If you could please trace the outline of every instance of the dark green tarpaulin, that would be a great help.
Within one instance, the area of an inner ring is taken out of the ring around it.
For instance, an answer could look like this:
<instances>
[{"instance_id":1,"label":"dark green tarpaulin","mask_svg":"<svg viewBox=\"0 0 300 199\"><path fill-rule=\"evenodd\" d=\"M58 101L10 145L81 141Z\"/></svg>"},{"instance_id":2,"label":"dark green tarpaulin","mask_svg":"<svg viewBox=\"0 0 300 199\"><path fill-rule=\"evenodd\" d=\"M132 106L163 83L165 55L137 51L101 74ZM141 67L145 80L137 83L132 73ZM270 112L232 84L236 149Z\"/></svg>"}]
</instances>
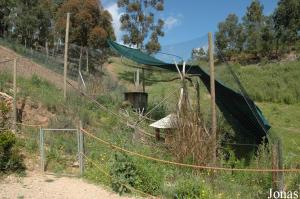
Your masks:
<instances>
[{"instance_id":1,"label":"dark green tarpaulin","mask_svg":"<svg viewBox=\"0 0 300 199\"><path fill-rule=\"evenodd\" d=\"M254 139L251 139L257 143L261 141L262 137L266 136L267 133L271 126L270 126L268 122L264 117L261 111L255 104L252 100L240 94L216 80L215 82L216 94L216 102L219 108L222 112L229 123L233 126L236 131L248 136ZM119 44L113 41L109 40L108 43L112 49L121 55L138 63L150 66L152 66L173 71L177 71L174 64L166 63L147 54L140 51L140 50L127 47ZM210 76L202 69L198 66L194 65L187 65L186 70L188 74L198 75L209 91L210 89ZM182 65L179 65L180 70L182 70Z\"/></svg>"}]
</instances>

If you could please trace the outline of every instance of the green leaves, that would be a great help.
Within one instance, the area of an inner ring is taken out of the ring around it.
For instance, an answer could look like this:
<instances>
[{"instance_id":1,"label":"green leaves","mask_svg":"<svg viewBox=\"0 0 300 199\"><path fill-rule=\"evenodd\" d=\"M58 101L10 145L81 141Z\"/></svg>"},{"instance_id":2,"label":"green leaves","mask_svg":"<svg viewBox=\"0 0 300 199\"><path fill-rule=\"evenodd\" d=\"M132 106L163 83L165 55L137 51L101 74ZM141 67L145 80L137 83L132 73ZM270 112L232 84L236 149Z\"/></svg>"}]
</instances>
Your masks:
<instances>
[{"instance_id":1,"label":"green leaves","mask_svg":"<svg viewBox=\"0 0 300 199\"><path fill-rule=\"evenodd\" d=\"M215 44L220 51L227 60L237 61L241 63L249 63L258 62L265 59L277 59L293 51L297 50L300 42L300 38L297 31L300 29L300 2L296 0L283 0L279 1L278 6L274 12L274 13L269 16L263 16L263 6L259 0L254 0L247 8L245 15L240 23L238 17L233 14L229 14L225 21L219 23L217 32L216 33L216 39ZM221 58L220 53L219 56Z\"/></svg>"},{"instance_id":2,"label":"green leaves","mask_svg":"<svg viewBox=\"0 0 300 199\"><path fill-rule=\"evenodd\" d=\"M149 54L159 51L161 47L158 38L164 36L163 27L164 23L162 19L156 19L155 13L163 11L164 7L162 0L143 1L125 0L118 0L118 7L124 9L125 13L121 15L120 19L121 25L121 30L126 31L122 38L125 44L135 45L139 48L145 48ZM144 40L150 35L149 41L144 45Z\"/></svg>"}]
</instances>

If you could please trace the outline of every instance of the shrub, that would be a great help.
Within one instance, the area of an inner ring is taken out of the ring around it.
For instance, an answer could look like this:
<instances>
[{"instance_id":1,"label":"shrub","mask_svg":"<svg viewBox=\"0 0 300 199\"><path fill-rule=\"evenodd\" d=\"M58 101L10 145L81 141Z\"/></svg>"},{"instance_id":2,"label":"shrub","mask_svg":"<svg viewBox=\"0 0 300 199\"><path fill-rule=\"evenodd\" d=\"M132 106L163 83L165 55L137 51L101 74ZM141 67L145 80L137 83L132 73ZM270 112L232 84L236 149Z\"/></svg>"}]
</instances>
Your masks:
<instances>
[{"instance_id":1,"label":"shrub","mask_svg":"<svg viewBox=\"0 0 300 199\"><path fill-rule=\"evenodd\" d=\"M121 195L121 194L130 192L130 190L125 186L123 185L128 185L134 187L137 182L139 179L138 178L137 169L133 162L131 158L124 154L118 153L114 154L114 159L112 163L110 173L113 176L111 185L113 190Z\"/></svg>"},{"instance_id":2,"label":"shrub","mask_svg":"<svg viewBox=\"0 0 300 199\"><path fill-rule=\"evenodd\" d=\"M16 138L14 134L12 132L8 131L3 131L5 132L0 132L0 172L19 171L23 171L25 168L22 157L19 153L15 146L16 142Z\"/></svg>"},{"instance_id":3,"label":"shrub","mask_svg":"<svg viewBox=\"0 0 300 199\"><path fill-rule=\"evenodd\" d=\"M110 172L113 177L112 182L112 189L119 194L128 193L131 191L124 185L128 185L140 191L153 195L158 195L160 191L161 186L163 182L163 176L160 171L154 168L150 168L148 164L145 164L145 162L140 160L134 160L130 157L125 154L119 153L115 153L114 158L113 163L112 163Z\"/></svg>"}]
</instances>

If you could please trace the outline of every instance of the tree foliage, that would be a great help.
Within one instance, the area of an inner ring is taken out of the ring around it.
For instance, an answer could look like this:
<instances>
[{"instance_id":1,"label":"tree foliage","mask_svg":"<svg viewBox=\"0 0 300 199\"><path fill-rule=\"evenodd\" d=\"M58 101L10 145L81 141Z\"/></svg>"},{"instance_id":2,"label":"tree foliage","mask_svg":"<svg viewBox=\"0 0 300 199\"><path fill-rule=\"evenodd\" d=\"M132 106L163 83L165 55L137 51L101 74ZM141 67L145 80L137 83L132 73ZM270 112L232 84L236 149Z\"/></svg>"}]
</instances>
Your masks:
<instances>
[{"instance_id":1,"label":"tree foliage","mask_svg":"<svg viewBox=\"0 0 300 199\"><path fill-rule=\"evenodd\" d=\"M291 49L295 47L295 43L299 43L300 32L300 1L298 0L281 0L278 2L278 6L275 11L273 17L274 22L278 41L289 49Z\"/></svg>"},{"instance_id":2,"label":"tree foliage","mask_svg":"<svg viewBox=\"0 0 300 199\"><path fill-rule=\"evenodd\" d=\"M155 14L157 12L163 11L164 7L164 0L147 0L143 1L129 0L118 0L118 6L124 9L125 13L120 17L121 29L126 32L123 36L123 40L125 44L134 45L140 49L146 49L148 53L154 53L160 50L161 47L158 38L164 36L163 27L165 22L161 19L156 19ZM149 40L145 45L144 40L149 36Z\"/></svg>"},{"instance_id":3,"label":"tree foliage","mask_svg":"<svg viewBox=\"0 0 300 199\"><path fill-rule=\"evenodd\" d=\"M238 18L235 14L229 14L225 21L218 24L219 31L215 34L216 40L216 44L217 48L221 51L230 59L233 54L239 53L243 50L243 46L245 41L245 33L241 24L239 23Z\"/></svg>"},{"instance_id":4,"label":"tree foliage","mask_svg":"<svg viewBox=\"0 0 300 199\"><path fill-rule=\"evenodd\" d=\"M66 0L61 6L58 10L57 17L58 18L56 24L58 30L63 33L65 31L66 23L66 13L70 12L72 16L70 19L70 42L75 43L81 46L89 46L100 47L105 45L105 40L109 37L114 39L115 37L111 23L112 19L111 15L106 11L104 10L102 6L98 0Z\"/></svg>"},{"instance_id":5,"label":"tree foliage","mask_svg":"<svg viewBox=\"0 0 300 199\"><path fill-rule=\"evenodd\" d=\"M54 56L56 50L59 54L59 44L64 41L67 15L69 11L71 15L70 20L70 36L69 42L80 46L81 58L84 52L88 58L88 48L101 48L101 56L97 56L97 64L93 64L89 62L91 69L97 67L107 59L108 49L106 42L108 38L115 40L114 31L112 25L112 17L110 13L101 6L101 1L97 0L0 0L0 36L10 38L23 44L27 48L42 49L49 55L49 48Z\"/></svg>"},{"instance_id":6,"label":"tree foliage","mask_svg":"<svg viewBox=\"0 0 300 199\"><path fill-rule=\"evenodd\" d=\"M237 16L233 14L229 14L225 21L219 23L218 30L215 35L215 44L218 49L217 53L220 57L222 55L226 60L237 61L244 63L257 62L263 59L277 59L283 57L284 55L293 51L299 51L300 47L300 11L300 1L296 0L280 0L276 9L271 15L267 16L263 15L263 6L259 0L253 0L249 6L248 5L245 15L240 22Z\"/></svg>"}]
</instances>

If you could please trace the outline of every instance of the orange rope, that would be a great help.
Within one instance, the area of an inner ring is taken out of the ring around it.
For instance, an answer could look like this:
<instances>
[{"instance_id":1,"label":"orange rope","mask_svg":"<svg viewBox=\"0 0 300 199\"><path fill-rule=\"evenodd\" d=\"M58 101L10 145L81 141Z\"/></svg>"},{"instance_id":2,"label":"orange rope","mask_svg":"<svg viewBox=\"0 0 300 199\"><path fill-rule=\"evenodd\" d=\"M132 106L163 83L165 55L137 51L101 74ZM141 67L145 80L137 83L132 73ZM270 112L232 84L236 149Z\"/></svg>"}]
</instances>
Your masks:
<instances>
[{"instance_id":1,"label":"orange rope","mask_svg":"<svg viewBox=\"0 0 300 199\"><path fill-rule=\"evenodd\" d=\"M86 156L85 154L81 153L79 153L85 157L85 159L92 163L97 169L108 177L112 179L113 177L114 179L114 177L110 175L110 174L99 167L96 162L95 162ZM120 182L119 183L124 186L130 190L134 191L143 195L153 198L158 198L156 197L155 197L149 194L136 189L128 185L124 184Z\"/></svg>"},{"instance_id":2,"label":"orange rope","mask_svg":"<svg viewBox=\"0 0 300 199\"><path fill-rule=\"evenodd\" d=\"M219 170L224 171L235 171L254 172L300 172L300 169L262 169L244 168L246 169L238 168L231 168L217 167L198 165L194 165L176 162L172 161L164 160L141 154L122 148L111 143L101 139L92 134L81 128L80 130L82 131L89 136L107 145L120 151L122 151L135 156L154 161L173 165L180 166L197 169Z\"/></svg>"}]
</instances>

